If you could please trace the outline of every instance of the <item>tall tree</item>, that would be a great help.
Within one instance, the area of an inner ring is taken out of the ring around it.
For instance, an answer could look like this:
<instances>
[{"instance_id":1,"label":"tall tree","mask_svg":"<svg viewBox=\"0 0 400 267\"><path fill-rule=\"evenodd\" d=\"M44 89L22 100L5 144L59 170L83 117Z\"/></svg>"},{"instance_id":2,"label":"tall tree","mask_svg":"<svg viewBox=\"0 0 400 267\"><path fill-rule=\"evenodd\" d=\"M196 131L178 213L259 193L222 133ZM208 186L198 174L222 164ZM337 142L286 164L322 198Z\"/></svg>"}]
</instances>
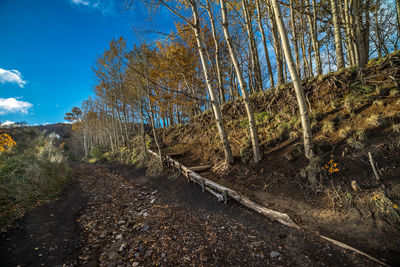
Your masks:
<instances>
[{"instance_id":1,"label":"tall tree","mask_svg":"<svg viewBox=\"0 0 400 267\"><path fill-rule=\"evenodd\" d=\"M342 43L340 26L339 13L337 4L336 0L330 0L332 17L333 24L334 28L335 48L337 63L337 68L340 69L345 67L343 51Z\"/></svg>"},{"instance_id":2,"label":"tall tree","mask_svg":"<svg viewBox=\"0 0 400 267\"><path fill-rule=\"evenodd\" d=\"M260 32L262 37L262 41L264 50L264 54L266 59L267 69L269 77L270 83L271 88L274 88L274 79L271 66L268 49L266 38L262 21L262 16L260 6L260 0L256 0L257 16L257 20Z\"/></svg>"},{"instance_id":3,"label":"tall tree","mask_svg":"<svg viewBox=\"0 0 400 267\"><path fill-rule=\"evenodd\" d=\"M308 110L303 90L301 85L301 81L298 74L297 74L293 59L291 52L290 46L286 29L283 20L281 13L280 7L278 5L276 0L269 0L272 4L273 9L279 32L281 38L286 60L292 80L295 91L300 113L300 115L303 131L303 136L305 155L308 159L313 157L312 138L310 123L308 114Z\"/></svg>"},{"instance_id":4,"label":"tall tree","mask_svg":"<svg viewBox=\"0 0 400 267\"><path fill-rule=\"evenodd\" d=\"M225 38L229 51L230 57L236 72L240 87L245 107L249 123L249 131L252 144L254 162L260 161L262 157L260 152L258 140L257 131L255 124L254 116L250 101L248 94L247 87L244 80L242 71L237 58L236 53L233 46L229 32L229 24L228 20L227 9L225 0L220 0L221 9L222 15L222 26Z\"/></svg>"}]
</instances>

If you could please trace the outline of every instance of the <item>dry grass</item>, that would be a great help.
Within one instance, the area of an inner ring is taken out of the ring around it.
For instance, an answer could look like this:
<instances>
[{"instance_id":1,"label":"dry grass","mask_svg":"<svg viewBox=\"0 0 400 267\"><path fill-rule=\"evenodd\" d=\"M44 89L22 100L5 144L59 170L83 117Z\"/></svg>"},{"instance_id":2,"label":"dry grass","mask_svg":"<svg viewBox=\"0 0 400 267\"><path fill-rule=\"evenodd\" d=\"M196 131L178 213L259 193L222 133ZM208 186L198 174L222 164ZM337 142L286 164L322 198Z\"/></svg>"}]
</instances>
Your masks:
<instances>
[{"instance_id":1,"label":"dry grass","mask_svg":"<svg viewBox=\"0 0 400 267\"><path fill-rule=\"evenodd\" d=\"M400 132L400 124L398 123L394 123L393 125L392 123L392 128L393 132L399 134Z\"/></svg>"},{"instance_id":2,"label":"dry grass","mask_svg":"<svg viewBox=\"0 0 400 267\"><path fill-rule=\"evenodd\" d=\"M339 135L341 138L345 138L351 133L352 129L351 127L347 125L347 126L344 127L339 130Z\"/></svg>"},{"instance_id":3,"label":"dry grass","mask_svg":"<svg viewBox=\"0 0 400 267\"><path fill-rule=\"evenodd\" d=\"M334 131L335 130L334 123L331 121L326 120L323 122L322 131L324 133L330 133Z\"/></svg>"},{"instance_id":4,"label":"dry grass","mask_svg":"<svg viewBox=\"0 0 400 267\"><path fill-rule=\"evenodd\" d=\"M372 127L379 127L381 125L381 121L379 115L377 114L371 114L366 120L366 124Z\"/></svg>"}]
</instances>

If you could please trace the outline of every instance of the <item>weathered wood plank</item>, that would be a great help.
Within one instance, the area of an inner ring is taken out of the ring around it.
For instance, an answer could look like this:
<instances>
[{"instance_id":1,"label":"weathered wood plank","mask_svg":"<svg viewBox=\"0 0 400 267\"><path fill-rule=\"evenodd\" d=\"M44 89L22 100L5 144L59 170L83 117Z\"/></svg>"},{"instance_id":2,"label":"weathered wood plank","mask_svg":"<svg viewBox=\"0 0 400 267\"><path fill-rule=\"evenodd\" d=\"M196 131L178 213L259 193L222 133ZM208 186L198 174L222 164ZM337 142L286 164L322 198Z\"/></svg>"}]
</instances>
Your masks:
<instances>
[{"instance_id":1,"label":"weathered wood plank","mask_svg":"<svg viewBox=\"0 0 400 267\"><path fill-rule=\"evenodd\" d=\"M185 152L173 152L169 153L166 153L166 156L172 157L177 156L181 156L185 154Z\"/></svg>"},{"instance_id":2,"label":"weathered wood plank","mask_svg":"<svg viewBox=\"0 0 400 267\"><path fill-rule=\"evenodd\" d=\"M211 168L213 166L211 165L201 165L203 166L198 166L188 167L189 170L194 171L194 172L207 170Z\"/></svg>"}]
</instances>

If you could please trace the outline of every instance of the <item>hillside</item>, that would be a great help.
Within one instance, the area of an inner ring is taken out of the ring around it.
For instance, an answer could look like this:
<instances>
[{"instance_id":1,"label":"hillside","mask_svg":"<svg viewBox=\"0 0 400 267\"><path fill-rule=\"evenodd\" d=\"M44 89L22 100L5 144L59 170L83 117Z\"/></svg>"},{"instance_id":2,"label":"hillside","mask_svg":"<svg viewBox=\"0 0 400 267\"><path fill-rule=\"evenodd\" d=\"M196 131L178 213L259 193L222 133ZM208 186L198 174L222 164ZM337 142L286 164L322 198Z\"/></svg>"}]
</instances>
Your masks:
<instances>
[{"instance_id":1,"label":"hillside","mask_svg":"<svg viewBox=\"0 0 400 267\"><path fill-rule=\"evenodd\" d=\"M31 127L37 129L40 131L47 131L45 132L50 133L54 132L61 136L61 137L66 138L70 137L70 136L72 132L72 126L71 124L61 123L54 123L56 124L51 124L35 126L33 126Z\"/></svg>"},{"instance_id":2,"label":"hillside","mask_svg":"<svg viewBox=\"0 0 400 267\"><path fill-rule=\"evenodd\" d=\"M254 200L266 206L289 213L300 225L312 230L325 233L371 252L379 247L379 253L382 258L399 255L399 236L400 216L398 207L400 202L400 90L398 82L400 78L400 55L398 51L380 60L371 60L364 69L347 69L302 82L309 106L313 135L314 147L318 157L310 163L303 155L301 140L301 127L297 111L297 104L291 84L280 87L277 95L268 91L252 95L251 100L254 108L263 155L263 160L255 165L251 161L252 155L243 103L239 100L223 105L224 121L235 159L235 164L229 168L223 164L223 154L212 114L208 111L198 116L190 124L171 127L160 131L164 152L180 152L185 154L175 158L187 166L213 164L213 169L201 175L246 194ZM375 177L368 156L369 151L376 164L380 175L379 182ZM319 182L319 187L311 187L307 179L308 175L314 175Z\"/></svg>"}]
</instances>

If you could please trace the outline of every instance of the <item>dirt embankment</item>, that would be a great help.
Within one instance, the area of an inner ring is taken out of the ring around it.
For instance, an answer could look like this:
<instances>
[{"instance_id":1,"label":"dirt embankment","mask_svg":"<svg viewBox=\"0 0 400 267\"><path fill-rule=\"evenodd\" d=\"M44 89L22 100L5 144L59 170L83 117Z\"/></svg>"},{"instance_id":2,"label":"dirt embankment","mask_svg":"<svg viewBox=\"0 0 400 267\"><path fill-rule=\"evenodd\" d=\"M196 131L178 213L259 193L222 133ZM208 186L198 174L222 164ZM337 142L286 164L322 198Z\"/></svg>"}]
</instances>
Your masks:
<instances>
[{"instance_id":1,"label":"dirt embankment","mask_svg":"<svg viewBox=\"0 0 400 267\"><path fill-rule=\"evenodd\" d=\"M164 153L184 153L174 158L187 166L194 166L212 164L213 170L201 173L202 176L243 193L264 206L288 213L298 224L312 231L319 231L351 245L383 258L400 258L400 101L400 55L398 51L383 59L371 61L364 70L348 69L303 82L310 113L314 145L314 149L318 156L316 163L311 170L320 185L312 188L306 176L309 162L303 155L301 128L296 106L296 99L291 85L284 85L276 95L269 92L259 93L251 97L263 156L263 160L256 164L251 162L252 155L243 103L239 100L223 105L224 121L235 159L234 165L229 168L223 168L223 154L212 113L205 112L186 125L180 125L160 131ZM367 152L371 152L381 177L379 183L376 179Z\"/></svg>"}]
</instances>

